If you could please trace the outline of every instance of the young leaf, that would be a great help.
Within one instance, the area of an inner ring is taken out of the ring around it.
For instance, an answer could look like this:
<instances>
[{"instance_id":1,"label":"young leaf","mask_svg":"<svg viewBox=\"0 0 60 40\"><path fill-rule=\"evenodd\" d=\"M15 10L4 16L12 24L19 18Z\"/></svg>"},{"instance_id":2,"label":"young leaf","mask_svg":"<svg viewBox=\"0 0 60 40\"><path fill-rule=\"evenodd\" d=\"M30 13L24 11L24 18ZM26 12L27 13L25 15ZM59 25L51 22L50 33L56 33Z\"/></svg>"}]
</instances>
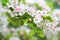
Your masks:
<instances>
[{"instance_id":1,"label":"young leaf","mask_svg":"<svg viewBox=\"0 0 60 40\"><path fill-rule=\"evenodd\" d=\"M51 23L53 21L52 17L48 16L42 16L43 20L47 20L45 19L50 20Z\"/></svg>"},{"instance_id":2,"label":"young leaf","mask_svg":"<svg viewBox=\"0 0 60 40\"><path fill-rule=\"evenodd\" d=\"M34 3L34 6L36 6L38 10L42 10L42 7L39 6L38 3Z\"/></svg>"},{"instance_id":3,"label":"young leaf","mask_svg":"<svg viewBox=\"0 0 60 40\"><path fill-rule=\"evenodd\" d=\"M29 35L31 38L34 34L35 33L34 30L31 30L29 34Z\"/></svg>"},{"instance_id":4,"label":"young leaf","mask_svg":"<svg viewBox=\"0 0 60 40\"><path fill-rule=\"evenodd\" d=\"M23 4L26 4L26 0L21 0Z\"/></svg>"},{"instance_id":5,"label":"young leaf","mask_svg":"<svg viewBox=\"0 0 60 40\"><path fill-rule=\"evenodd\" d=\"M7 4L9 0L1 0L3 6L7 6L5 5Z\"/></svg>"},{"instance_id":6,"label":"young leaf","mask_svg":"<svg viewBox=\"0 0 60 40\"><path fill-rule=\"evenodd\" d=\"M54 9L54 7L53 0L45 0L47 5L52 9Z\"/></svg>"}]
</instances>

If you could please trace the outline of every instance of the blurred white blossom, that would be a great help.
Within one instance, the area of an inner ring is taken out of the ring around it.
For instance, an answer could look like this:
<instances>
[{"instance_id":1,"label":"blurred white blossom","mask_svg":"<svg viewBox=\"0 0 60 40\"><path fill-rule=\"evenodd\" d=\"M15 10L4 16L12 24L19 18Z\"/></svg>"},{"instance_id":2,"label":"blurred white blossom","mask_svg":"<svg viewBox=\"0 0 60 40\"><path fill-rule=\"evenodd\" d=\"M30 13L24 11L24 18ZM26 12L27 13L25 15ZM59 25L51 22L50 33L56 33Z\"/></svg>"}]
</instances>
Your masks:
<instances>
[{"instance_id":1,"label":"blurred white blossom","mask_svg":"<svg viewBox=\"0 0 60 40\"><path fill-rule=\"evenodd\" d=\"M14 36L9 39L10 40L21 40L17 37Z\"/></svg>"}]
</instances>

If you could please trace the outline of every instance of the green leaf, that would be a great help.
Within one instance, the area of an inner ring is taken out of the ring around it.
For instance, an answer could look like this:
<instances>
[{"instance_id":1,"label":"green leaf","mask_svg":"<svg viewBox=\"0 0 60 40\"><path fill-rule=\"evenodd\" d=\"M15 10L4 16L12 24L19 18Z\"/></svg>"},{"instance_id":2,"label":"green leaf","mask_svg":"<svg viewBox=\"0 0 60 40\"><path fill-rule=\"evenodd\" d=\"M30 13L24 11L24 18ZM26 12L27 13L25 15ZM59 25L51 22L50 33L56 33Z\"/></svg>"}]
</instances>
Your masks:
<instances>
[{"instance_id":1,"label":"green leaf","mask_svg":"<svg viewBox=\"0 0 60 40\"><path fill-rule=\"evenodd\" d=\"M13 36L12 33L8 33L8 34L4 36L4 40L9 40L9 38Z\"/></svg>"},{"instance_id":2,"label":"green leaf","mask_svg":"<svg viewBox=\"0 0 60 40\"><path fill-rule=\"evenodd\" d=\"M46 19L51 21L49 22L53 22L53 21L52 17L48 16L42 16L43 20L47 20Z\"/></svg>"},{"instance_id":3,"label":"green leaf","mask_svg":"<svg viewBox=\"0 0 60 40\"><path fill-rule=\"evenodd\" d=\"M29 22L28 25L29 28L33 30L35 30L36 25L32 22Z\"/></svg>"},{"instance_id":4,"label":"green leaf","mask_svg":"<svg viewBox=\"0 0 60 40\"><path fill-rule=\"evenodd\" d=\"M18 2L21 2L21 0L18 0Z\"/></svg>"},{"instance_id":5,"label":"green leaf","mask_svg":"<svg viewBox=\"0 0 60 40\"><path fill-rule=\"evenodd\" d=\"M28 19L24 19L23 22L26 23L28 22Z\"/></svg>"},{"instance_id":6,"label":"green leaf","mask_svg":"<svg viewBox=\"0 0 60 40\"><path fill-rule=\"evenodd\" d=\"M30 16L26 11L25 14L22 16L21 17L23 22L26 23L30 20L28 19L31 18L32 20L32 16Z\"/></svg>"},{"instance_id":7,"label":"green leaf","mask_svg":"<svg viewBox=\"0 0 60 40\"><path fill-rule=\"evenodd\" d=\"M1 0L2 2L2 3L6 4L9 0Z\"/></svg>"},{"instance_id":8,"label":"green leaf","mask_svg":"<svg viewBox=\"0 0 60 40\"><path fill-rule=\"evenodd\" d=\"M60 40L60 32L58 32L58 40Z\"/></svg>"},{"instance_id":9,"label":"green leaf","mask_svg":"<svg viewBox=\"0 0 60 40\"><path fill-rule=\"evenodd\" d=\"M32 36L29 40L38 40L37 37Z\"/></svg>"},{"instance_id":10,"label":"green leaf","mask_svg":"<svg viewBox=\"0 0 60 40\"><path fill-rule=\"evenodd\" d=\"M0 33L0 40L4 39L3 38L3 35Z\"/></svg>"},{"instance_id":11,"label":"green leaf","mask_svg":"<svg viewBox=\"0 0 60 40\"><path fill-rule=\"evenodd\" d=\"M42 29L38 28L36 24L34 22L30 22L29 21L28 26L32 31L33 29L35 33L39 36L43 38L44 38L44 34Z\"/></svg>"},{"instance_id":12,"label":"green leaf","mask_svg":"<svg viewBox=\"0 0 60 40\"><path fill-rule=\"evenodd\" d=\"M38 10L42 10L42 7L39 6L38 3L34 3L34 6L36 6Z\"/></svg>"},{"instance_id":13,"label":"green leaf","mask_svg":"<svg viewBox=\"0 0 60 40\"><path fill-rule=\"evenodd\" d=\"M44 38L44 35L43 30L37 29L36 31L37 35L43 38Z\"/></svg>"},{"instance_id":14,"label":"green leaf","mask_svg":"<svg viewBox=\"0 0 60 40\"><path fill-rule=\"evenodd\" d=\"M22 17L23 19L27 19L32 18L26 11L25 13Z\"/></svg>"},{"instance_id":15,"label":"green leaf","mask_svg":"<svg viewBox=\"0 0 60 40\"><path fill-rule=\"evenodd\" d=\"M9 13L7 12L6 14L8 18L9 23L9 27L12 26L16 28L23 25L23 24L28 22L29 18L32 18L26 11L25 14L21 16L20 15L12 17L11 17Z\"/></svg>"},{"instance_id":16,"label":"green leaf","mask_svg":"<svg viewBox=\"0 0 60 40\"><path fill-rule=\"evenodd\" d=\"M54 2L54 8L57 9L55 8L60 9L60 5L57 4L57 2Z\"/></svg>"},{"instance_id":17,"label":"green leaf","mask_svg":"<svg viewBox=\"0 0 60 40\"><path fill-rule=\"evenodd\" d=\"M16 28L23 25L25 23L21 20L15 19L17 20L11 19L13 20L9 19L8 22L9 20L10 25L14 27L15 28Z\"/></svg>"},{"instance_id":18,"label":"green leaf","mask_svg":"<svg viewBox=\"0 0 60 40\"><path fill-rule=\"evenodd\" d=\"M34 34L35 33L34 30L31 30L29 34L29 35L31 38Z\"/></svg>"},{"instance_id":19,"label":"green leaf","mask_svg":"<svg viewBox=\"0 0 60 40\"><path fill-rule=\"evenodd\" d=\"M45 0L47 5L52 9L54 9L54 7L53 0Z\"/></svg>"},{"instance_id":20,"label":"green leaf","mask_svg":"<svg viewBox=\"0 0 60 40\"><path fill-rule=\"evenodd\" d=\"M26 4L26 0L21 0L23 4Z\"/></svg>"},{"instance_id":21,"label":"green leaf","mask_svg":"<svg viewBox=\"0 0 60 40\"><path fill-rule=\"evenodd\" d=\"M26 0L22 0L18 0L19 3L22 1L23 4L26 4Z\"/></svg>"},{"instance_id":22,"label":"green leaf","mask_svg":"<svg viewBox=\"0 0 60 40\"><path fill-rule=\"evenodd\" d=\"M9 0L1 0L3 6L6 6L6 2L7 4Z\"/></svg>"},{"instance_id":23,"label":"green leaf","mask_svg":"<svg viewBox=\"0 0 60 40\"><path fill-rule=\"evenodd\" d=\"M17 16L11 17L9 13L7 12L6 14L8 18L9 23L9 27L12 26L10 27L14 26L12 27L16 28L24 24L24 22L20 19L19 18L21 17Z\"/></svg>"}]
</instances>

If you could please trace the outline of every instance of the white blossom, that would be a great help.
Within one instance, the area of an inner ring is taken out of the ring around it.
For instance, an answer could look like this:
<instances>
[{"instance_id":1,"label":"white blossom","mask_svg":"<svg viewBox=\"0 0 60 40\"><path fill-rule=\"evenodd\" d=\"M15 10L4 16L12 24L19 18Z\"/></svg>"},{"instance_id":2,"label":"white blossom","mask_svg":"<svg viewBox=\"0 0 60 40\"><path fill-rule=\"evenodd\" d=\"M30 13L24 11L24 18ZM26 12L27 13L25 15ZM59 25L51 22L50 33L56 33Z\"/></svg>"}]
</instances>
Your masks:
<instances>
[{"instance_id":1,"label":"white blossom","mask_svg":"<svg viewBox=\"0 0 60 40\"><path fill-rule=\"evenodd\" d=\"M21 40L17 37L13 36L14 37L9 38L9 40Z\"/></svg>"}]
</instances>

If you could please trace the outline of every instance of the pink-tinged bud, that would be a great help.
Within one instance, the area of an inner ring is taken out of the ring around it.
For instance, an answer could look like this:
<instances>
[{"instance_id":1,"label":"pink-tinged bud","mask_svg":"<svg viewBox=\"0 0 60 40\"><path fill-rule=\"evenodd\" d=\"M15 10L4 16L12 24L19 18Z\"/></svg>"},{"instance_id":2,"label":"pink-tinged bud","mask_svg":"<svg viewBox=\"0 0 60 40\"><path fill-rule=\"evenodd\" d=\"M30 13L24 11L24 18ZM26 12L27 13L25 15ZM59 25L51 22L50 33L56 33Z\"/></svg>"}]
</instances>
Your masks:
<instances>
[{"instance_id":1,"label":"pink-tinged bud","mask_svg":"<svg viewBox=\"0 0 60 40\"><path fill-rule=\"evenodd\" d=\"M19 10L19 8L16 8L16 10Z\"/></svg>"},{"instance_id":2,"label":"pink-tinged bud","mask_svg":"<svg viewBox=\"0 0 60 40\"><path fill-rule=\"evenodd\" d=\"M20 8L18 7L17 6L15 10L18 12L19 12Z\"/></svg>"},{"instance_id":3,"label":"pink-tinged bud","mask_svg":"<svg viewBox=\"0 0 60 40\"><path fill-rule=\"evenodd\" d=\"M56 28L56 26L53 26L52 29L55 30Z\"/></svg>"}]
</instances>

